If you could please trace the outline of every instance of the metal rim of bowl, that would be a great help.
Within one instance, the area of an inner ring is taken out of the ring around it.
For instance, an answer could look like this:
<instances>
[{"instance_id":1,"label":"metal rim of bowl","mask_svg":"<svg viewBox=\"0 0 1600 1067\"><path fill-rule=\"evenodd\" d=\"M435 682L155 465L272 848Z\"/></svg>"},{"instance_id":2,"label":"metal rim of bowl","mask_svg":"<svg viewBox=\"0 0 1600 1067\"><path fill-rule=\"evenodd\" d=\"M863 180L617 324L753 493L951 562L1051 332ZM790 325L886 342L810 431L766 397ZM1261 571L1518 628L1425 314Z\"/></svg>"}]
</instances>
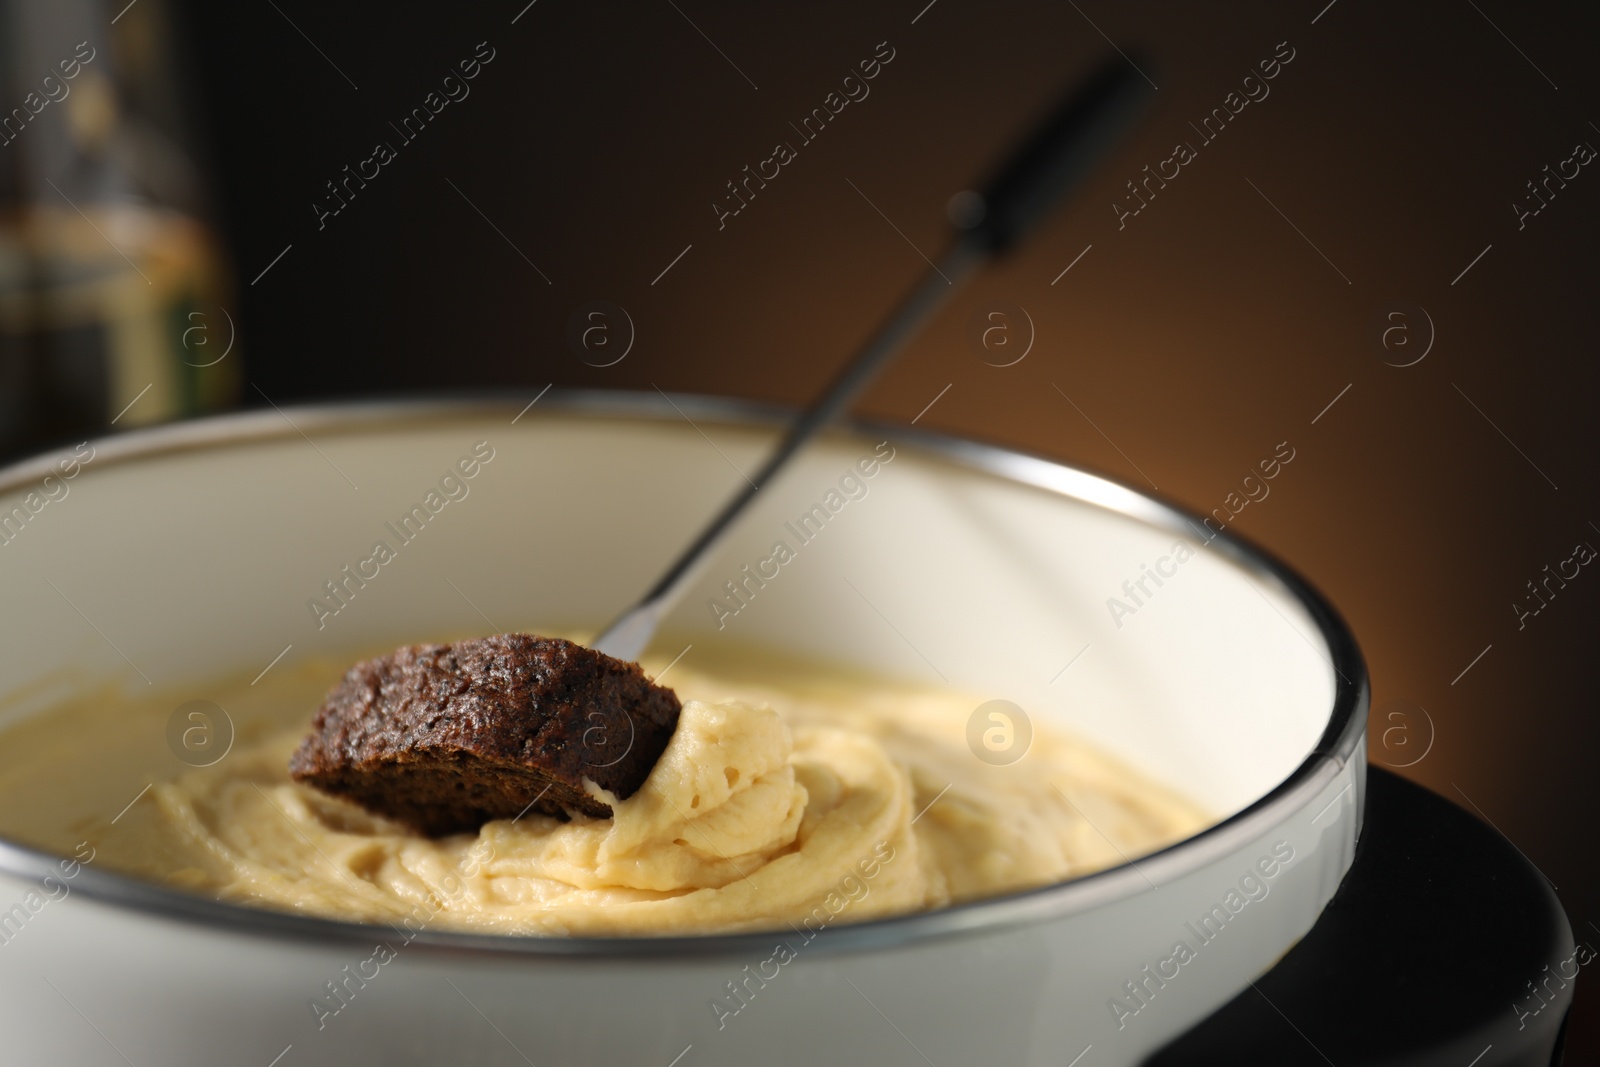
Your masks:
<instances>
[{"instance_id":1,"label":"metal rim of bowl","mask_svg":"<svg viewBox=\"0 0 1600 1067\"><path fill-rule=\"evenodd\" d=\"M951 936L980 934L1065 916L1134 895L1204 867L1312 800L1356 754L1364 738L1370 691L1365 664L1354 638L1334 608L1294 570L1257 546L1225 531L1204 540L1252 574L1286 589L1309 614L1328 646L1328 660L1335 673L1335 698L1327 727L1308 756L1284 781L1246 808L1180 842L1121 865L1045 886L926 911L823 928L807 941L808 955L898 946ZM341 402L231 414L94 439L96 469L170 454L278 440L309 432L344 434L517 412L514 423L535 405L566 414L667 422L690 419L756 428L775 428L793 414L788 408L733 398L616 391L547 389L523 406L519 397ZM1097 506L1186 536L1200 529L1186 511L1109 477L993 444L893 424L846 420L837 430L905 442L935 459ZM281 940L366 945L390 928L223 902L87 866L79 871L73 888L96 900L164 918ZM722 958L768 951L781 930L644 937L549 937L423 929L406 941L407 950L493 957ZM0 873L36 880L56 873L60 857L0 837ZM0 469L0 494L26 488L54 470L55 454L43 454Z\"/></svg>"}]
</instances>

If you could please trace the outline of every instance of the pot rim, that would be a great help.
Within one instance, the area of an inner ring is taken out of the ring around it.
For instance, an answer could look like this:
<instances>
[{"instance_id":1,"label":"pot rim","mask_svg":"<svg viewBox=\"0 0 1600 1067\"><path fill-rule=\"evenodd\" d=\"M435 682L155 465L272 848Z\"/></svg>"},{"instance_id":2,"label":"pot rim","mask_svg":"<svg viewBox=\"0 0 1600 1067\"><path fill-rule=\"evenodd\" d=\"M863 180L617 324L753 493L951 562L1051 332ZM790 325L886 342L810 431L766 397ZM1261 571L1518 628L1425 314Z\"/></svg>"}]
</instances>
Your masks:
<instances>
[{"instance_id":1,"label":"pot rim","mask_svg":"<svg viewBox=\"0 0 1600 1067\"><path fill-rule=\"evenodd\" d=\"M1311 752L1286 779L1249 806L1200 832L1139 859L1062 882L932 910L824 928L807 940L808 955L918 944L947 937L979 934L1076 914L1181 878L1227 855L1306 805L1353 759L1363 741L1371 690L1363 657L1345 622L1317 590L1275 555L1225 530L1205 539L1253 576L1278 584L1302 604L1327 644L1335 678L1334 703L1327 726ZM794 413L789 407L730 397L547 387L544 392L422 400L382 398L309 404L228 414L91 439L96 469L180 453L278 440L307 433L342 434L516 412L515 423L534 406L569 414L670 422L693 417L709 422L759 428L783 425ZM834 431L891 438L961 467L1091 504L1187 536L1202 528L1179 506L1110 477L1010 448L914 427L867 420L842 420ZM366 945L383 936L386 926L296 914L212 900L104 869L82 867L72 888L95 900L170 920L284 941ZM546 937L424 929L405 942L408 952L510 959L587 957L645 961L677 956L706 960L768 952L778 931L639 937ZM61 857L0 837L0 873L36 881L57 872ZM0 467L0 494L26 488L54 470L55 452Z\"/></svg>"}]
</instances>

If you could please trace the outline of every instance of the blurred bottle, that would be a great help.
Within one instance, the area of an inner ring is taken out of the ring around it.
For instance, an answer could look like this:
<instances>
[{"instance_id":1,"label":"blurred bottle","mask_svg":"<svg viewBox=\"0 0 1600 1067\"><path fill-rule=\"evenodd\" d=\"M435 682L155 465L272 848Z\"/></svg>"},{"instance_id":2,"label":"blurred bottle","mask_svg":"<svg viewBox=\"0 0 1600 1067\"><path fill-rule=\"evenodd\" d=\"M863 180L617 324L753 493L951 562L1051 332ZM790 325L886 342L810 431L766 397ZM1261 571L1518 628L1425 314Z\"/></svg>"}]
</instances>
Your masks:
<instances>
[{"instance_id":1,"label":"blurred bottle","mask_svg":"<svg viewBox=\"0 0 1600 1067\"><path fill-rule=\"evenodd\" d=\"M0 0L0 455L12 456L73 439L233 406L241 379L230 273L208 222L208 207L183 104L168 10L162 0L113 0L110 8L93 0Z\"/></svg>"}]
</instances>

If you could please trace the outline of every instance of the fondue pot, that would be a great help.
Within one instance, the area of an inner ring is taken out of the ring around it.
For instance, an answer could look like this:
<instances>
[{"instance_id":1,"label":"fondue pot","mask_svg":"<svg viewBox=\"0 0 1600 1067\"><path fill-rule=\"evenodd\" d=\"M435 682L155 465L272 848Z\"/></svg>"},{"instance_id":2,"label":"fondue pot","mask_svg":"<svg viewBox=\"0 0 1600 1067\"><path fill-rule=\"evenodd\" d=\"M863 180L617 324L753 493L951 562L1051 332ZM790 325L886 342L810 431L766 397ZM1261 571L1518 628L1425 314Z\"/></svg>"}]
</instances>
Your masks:
<instances>
[{"instance_id":1,"label":"fondue pot","mask_svg":"<svg viewBox=\"0 0 1600 1067\"><path fill-rule=\"evenodd\" d=\"M1245 992L1312 929L1355 859L1366 796L1367 675L1352 636L1322 597L1282 564L1142 493L1064 464L902 427L853 425L821 438L769 489L665 627L656 647L706 653L765 648L1000 700L1089 741L1201 805L1215 820L1188 840L1083 878L930 912L827 928L802 943L793 931L648 938L525 938L422 929L378 968L369 962L394 929L221 903L85 863L0 841L0 1017L7 1062L31 1063L668 1065L1138 1064ZM200 700L206 679L255 676L313 656L347 660L375 648L484 631L486 617L516 629L595 630L646 586L772 443L777 413L723 400L554 392L536 400L309 407L204 420L87 443L70 480L53 454L0 473L0 514L26 511L0 550L2 724L49 715L52 702L109 685ZM468 484L359 585L340 582L464 454L491 455ZM820 503L827 513L776 574L732 600L732 584ZM827 506L841 476L869 456L893 455L844 507ZM1107 610L1126 587L1144 590L1135 613ZM159 769L127 768L130 802ZM762 966L785 938L798 943L777 973ZM336 984L348 992L340 1011L318 1010ZM48 475L54 496L31 510Z\"/></svg>"}]
</instances>

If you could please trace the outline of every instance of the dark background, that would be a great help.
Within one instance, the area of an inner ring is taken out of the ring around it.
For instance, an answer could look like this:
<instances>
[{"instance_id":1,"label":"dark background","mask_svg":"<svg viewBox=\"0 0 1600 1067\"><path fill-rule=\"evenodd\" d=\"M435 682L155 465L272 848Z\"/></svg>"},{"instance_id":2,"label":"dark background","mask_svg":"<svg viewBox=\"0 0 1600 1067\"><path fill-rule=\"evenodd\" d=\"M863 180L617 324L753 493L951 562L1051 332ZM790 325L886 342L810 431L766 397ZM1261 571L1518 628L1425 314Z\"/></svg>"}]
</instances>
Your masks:
<instances>
[{"instance_id":1,"label":"dark background","mask_svg":"<svg viewBox=\"0 0 1600 1067\"><path fill-rule=\"evenodd\" d=\"M1151 114L1067 208L1013 258L983 274L868 394L861 413L906 422L950 386L918 424L1004 443L1098 469L1206 513L1285 439L1298 458L1232 526L1289 560L1343 609L1368 654L1375 690L1371 754L1492 822L1556 884L1580 940L1600 941L1595 692L1600 579L1585 569L1521 627L1513 604L1582 542L1600 545L1593 438L1595 248L1600 176L1586 167L1520 230L1512 203L1582 140L1600 146L1593 54L1600 14L1593 5L1515 5L1503 0L1395 5L1349 0L1217 5L936 1L746 5L710 2L406 5L206 4L176 8L196 116L235 270L246 403L559 385L713 393L797 403L817 389L943 245L945 199L981 179L997 155L1116 41L1158 85ZM712 207L745 164L753 166L884 40L896 56L820 137L720 230ZM611 368L586 367L565 340L573 310L596 299L625 307L638 333L629 357ZM496 57L414 142L402 146L390 128L485 40ZM1037 334L1027 358L1010 368L972 342L971 320L1001 303L1025 308ZM1213 143L1202 145L1191 128L1286 40L1295 58ZM1183 139L1200 155L1121 230L1110 204ZM398 156L320 230L312 202L385 139ZM1600 985L1584 976L1568 1062L1600 1062Z\"/></svg>"}]
</instances>

